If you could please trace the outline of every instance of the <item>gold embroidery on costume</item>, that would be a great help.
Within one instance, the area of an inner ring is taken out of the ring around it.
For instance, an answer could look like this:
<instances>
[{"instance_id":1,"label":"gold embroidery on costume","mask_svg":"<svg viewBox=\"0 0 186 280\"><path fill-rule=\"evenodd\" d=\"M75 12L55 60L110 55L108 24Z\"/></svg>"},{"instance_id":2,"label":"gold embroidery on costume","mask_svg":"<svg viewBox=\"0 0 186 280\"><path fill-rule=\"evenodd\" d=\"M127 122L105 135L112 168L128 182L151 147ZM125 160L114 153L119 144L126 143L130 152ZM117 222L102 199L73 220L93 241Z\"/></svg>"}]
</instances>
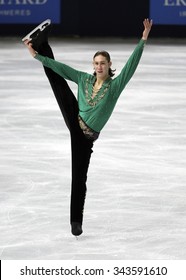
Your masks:
<instances>
[{"instance_id":1,"label":"gold embroidery on costume","mask_svg":"<svg viewBox=\"0 0 186 280\"><path fill-rule=\"evenodd\" d=\"M105 87L103 91L102 88L98 90L97 95L92 98L93 85L90 92L89 89L89 79L86 79L85 89L86 99L87 103L91 106L93 107L96 106L99 101L104 97L110 86L110 82L107 86L103 86Z\"/></svg>"},{"instance_id":2,"label":"gold embroidery on costume","mask_svg":"<svg viewBox=\"0 0 186 280\"><path fill-rule=\"evenodd\" d=\"M83 132L86 138L91 140L93 141L97 140L97 139L99 136L99 132L96 132L87 126L85 122L84 122L80 116L78 116L79 125Z\"/></svg>"}]
</instances>

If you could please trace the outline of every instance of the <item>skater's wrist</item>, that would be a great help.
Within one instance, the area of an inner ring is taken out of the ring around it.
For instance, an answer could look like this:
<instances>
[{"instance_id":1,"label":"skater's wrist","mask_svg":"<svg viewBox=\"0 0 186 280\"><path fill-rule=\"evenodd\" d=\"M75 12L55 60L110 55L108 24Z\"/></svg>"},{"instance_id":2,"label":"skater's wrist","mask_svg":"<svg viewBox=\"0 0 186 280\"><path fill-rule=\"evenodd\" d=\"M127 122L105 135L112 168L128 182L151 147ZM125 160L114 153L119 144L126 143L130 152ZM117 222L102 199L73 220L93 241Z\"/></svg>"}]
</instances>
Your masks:
<instances>
[{"instance_id":1,"label":"skater's wrist","mask_svg":"<svg viewBox=\"0 0 186 280\"><path fill-rule=\"evenodd\" d=\"M37 53L38 52L33 49L31 44L29 44L28 47L30 53L32 57L35 57Z\"/></svg>"},{"instance_id":2,"label":"skater's wrist","mask_svg":"<svg viewBox=\"0 0 186 280\"><path fill-rule=\"evenodd\" d=\"M32 55L34 58L35 58L38 53L39 52L34 51Z\"/></svg>"}]
</instances>

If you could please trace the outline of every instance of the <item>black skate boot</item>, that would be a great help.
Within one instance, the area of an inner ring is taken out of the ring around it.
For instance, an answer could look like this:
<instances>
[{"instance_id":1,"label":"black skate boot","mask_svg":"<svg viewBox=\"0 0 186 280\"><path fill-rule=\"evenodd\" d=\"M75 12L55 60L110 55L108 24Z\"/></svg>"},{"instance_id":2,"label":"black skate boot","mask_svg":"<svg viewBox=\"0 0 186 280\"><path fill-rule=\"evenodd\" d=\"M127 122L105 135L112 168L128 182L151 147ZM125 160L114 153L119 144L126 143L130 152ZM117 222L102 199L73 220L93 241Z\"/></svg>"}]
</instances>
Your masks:
<instances>
[{"instance_id":1,"label":"black skate boot","mask_svg":"<svg viewBox=\"0 0 186 280\"><path fill-rule=\"evenodd\" d=\"M71 231L73 235L78 236L82 234L83 233L82 226L80 223L76 222L72 222L71 225Z\"/></svg>"},{"instance_id":2,"label":"black skate boot","mask_svg":"<svg viewBox=\"0 0 186 280\"><path fill-rule=\"evenodd\" d=\"M23 42L27 40L29 40L32 44L33 49L37 51L39 51L40 46L44 43L48 42L48 35L51 29L51 21L52 20L48 19L44 21L29 33L22 39Z\"/></svg>"}]
</instances>

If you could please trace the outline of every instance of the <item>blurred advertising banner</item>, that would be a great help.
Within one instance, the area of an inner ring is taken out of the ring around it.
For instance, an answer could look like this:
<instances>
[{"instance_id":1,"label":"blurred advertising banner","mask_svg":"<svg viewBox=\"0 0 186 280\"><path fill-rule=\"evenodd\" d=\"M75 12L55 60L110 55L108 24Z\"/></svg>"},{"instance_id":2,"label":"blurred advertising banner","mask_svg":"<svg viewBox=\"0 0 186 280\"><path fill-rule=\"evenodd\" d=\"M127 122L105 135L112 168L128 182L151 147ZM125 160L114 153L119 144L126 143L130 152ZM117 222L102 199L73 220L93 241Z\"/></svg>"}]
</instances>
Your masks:
<instances>
[{"instance_id":1,"label":"blurred advertising banner","mask_svg":"<svg viewBox=\"0 0 186 280\"><path fill-rule=\"evenodd\" d=\"M186 0L150 0L150 18L153 19L154 24L171 25L186 25Z\"/></svg>"},{"instance_id":2,"label":"blurred advertising banner","mask_svg":"<svg viewBox=\"0 0 186 280\"><path fill-rule=\"evenodd\" d=\"M47 18L51 18L52 22L57 24L60 23L60 19L61 11L60 7L61 3L61 0L0 0L0 24L34 24L39 23Z\"/></svg>"}]
</instances>

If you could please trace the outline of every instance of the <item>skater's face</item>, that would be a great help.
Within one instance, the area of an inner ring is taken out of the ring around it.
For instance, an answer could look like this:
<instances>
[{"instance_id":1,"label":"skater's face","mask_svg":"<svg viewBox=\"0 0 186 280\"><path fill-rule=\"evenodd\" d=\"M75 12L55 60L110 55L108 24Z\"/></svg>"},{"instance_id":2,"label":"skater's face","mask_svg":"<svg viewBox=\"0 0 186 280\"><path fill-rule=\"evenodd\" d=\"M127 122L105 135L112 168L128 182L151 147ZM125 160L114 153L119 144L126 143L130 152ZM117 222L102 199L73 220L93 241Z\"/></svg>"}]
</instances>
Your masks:
<instances>
[{"instance_id":1,"label":"skater's face","mask_svg":"<svg viewBox=\"0 0 186 280\"><path fill-rule=\"evenodd\" d=\"M108 61L106 57L102 55L97 55L99 56L94 57L93 61L93 65L95 72L97 78L105 79L106 78L109 76L109 68L110 68L112 63Z\"/></svg>"}]
</instances>

